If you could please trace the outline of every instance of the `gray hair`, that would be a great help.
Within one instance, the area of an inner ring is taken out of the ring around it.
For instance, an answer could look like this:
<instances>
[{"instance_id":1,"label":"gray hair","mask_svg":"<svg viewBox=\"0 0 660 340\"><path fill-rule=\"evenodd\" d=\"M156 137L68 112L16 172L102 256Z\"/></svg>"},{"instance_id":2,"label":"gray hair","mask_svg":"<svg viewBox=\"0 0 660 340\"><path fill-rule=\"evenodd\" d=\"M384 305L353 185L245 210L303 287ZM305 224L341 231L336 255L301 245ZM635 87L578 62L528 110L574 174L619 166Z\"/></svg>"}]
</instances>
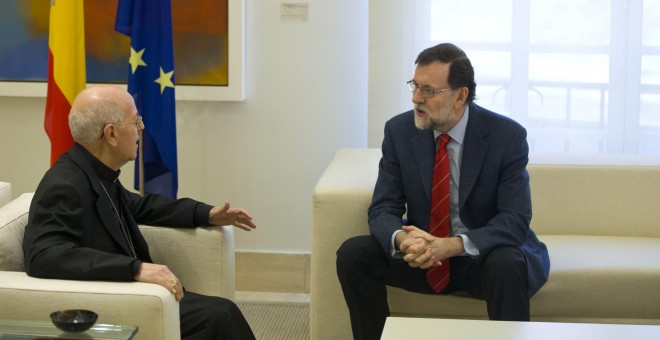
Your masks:
<instances>
[{"instance_id":1,"label":"gray hair","mask_svg":"<svg viewBox=\"0 0 660 340\"><path fill-rule=\"evenodd\" d=\"M122 122L124 115L121 109L121 105L116 100L103 99L99 99L82 109L75 111L71 111L68 118L72 136L75 141L80 144L87 145L92 144L99 140L103 133L103 129L106 124Z\"/></svg>"}]
</instances>

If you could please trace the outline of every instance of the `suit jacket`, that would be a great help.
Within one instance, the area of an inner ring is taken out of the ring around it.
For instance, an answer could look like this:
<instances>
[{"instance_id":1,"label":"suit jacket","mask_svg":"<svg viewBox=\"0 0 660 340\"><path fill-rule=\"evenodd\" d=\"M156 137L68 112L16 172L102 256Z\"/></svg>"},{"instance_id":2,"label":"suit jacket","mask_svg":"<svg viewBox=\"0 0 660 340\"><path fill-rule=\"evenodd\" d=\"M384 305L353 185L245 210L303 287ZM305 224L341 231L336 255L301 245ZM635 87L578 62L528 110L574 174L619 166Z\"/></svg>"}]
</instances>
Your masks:
<instances>
[{"instance_id":1,"label":"suit jacket","mask_svg":"<svg viewBox=\"0 0 660 340\"><path fill-rule=\"evenodd\" d=\"M465 235L477 246L482 256L499 247L520 247L527 260L529 279L529 296L533 295L547 280L550 264L546 246L539 240L529 226L532 214L529 178L526 168L528 161L528 148L525 129L514 121L471 103L464 141L459 188L459 215L463 223L469 230ZM374 191L373 200L368 212L370 233L377 238L385 251L389 253L392 233L402 227L402 216L406 215L408 224L427 230L430 218L430 205L435 151L435 139L432 130L420 130L415 127L413 110L393 117L386 123L378 178Z\"/></svg>"},{"instance_id":2,"label":"suit jacket","mask_svg":"<svg viewBox=\"0 0 660 340\"><path fill-rule=\"evenodd\" d=\"M54 166L48 170L35 192L31 205L23 242L26 271L28 275L36 277L84 280L134 280L130 265L136 260L132 255L128 244L122 233L119 220L92 164L99 161L81 146L76 143L68 152L62 155ZM164 196L146 194L144 198L119 186L121 208L139 260L151 263L148 246L138 228L138 223L182 227L195 227L195 220L207 223L210 206L190 199L171 200Z\"/></svg>"}]
</instances>

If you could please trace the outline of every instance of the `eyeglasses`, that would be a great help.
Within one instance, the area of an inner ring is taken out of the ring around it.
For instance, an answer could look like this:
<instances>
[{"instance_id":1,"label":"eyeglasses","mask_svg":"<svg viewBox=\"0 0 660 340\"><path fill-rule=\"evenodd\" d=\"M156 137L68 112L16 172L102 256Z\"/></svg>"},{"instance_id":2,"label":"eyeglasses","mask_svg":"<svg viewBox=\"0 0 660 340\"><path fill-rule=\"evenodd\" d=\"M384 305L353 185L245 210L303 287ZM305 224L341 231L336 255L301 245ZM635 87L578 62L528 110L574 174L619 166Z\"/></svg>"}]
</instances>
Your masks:
<instances>
[{"instance_id":1,"label":"eyeglasses","mask_svg":"<svg viewBox=\"0 0 660 340\"><path fill-rule=\"evenodd\" d=\"M139 115L137 115L137 117L134 121L130 121L126 122L115 123L115 125L120 125L127 124L129 123L134 125L136 129L137 128L144 128L144 124L141 116Z\"/></svg>"},{"instance_id":2,"label":"eyeglasses","mask_svg":"<svg viewBox=\"0 0 660 340\"><path fill-rule=\"evenodd\" d=\"M133 124L136 129L144 129L145 127L143 120L141 115L137 115L137 117L135 120L131 121L115 123L107 123L103 126L105 127L109 124L119 125L128 124ZM100 138L102 139L103 137L103 128L101 134Z\"/></svg>"},{"instance_id":3,"label":"eyeglasses","mask_svg":"<svg viewBox=\"0 0 660 340\"><path fill-rule=\"evenodd\" d=\"M420 87L419 86L414 80L411 80L407 82L406 83L411 92L414 94L417 89L419 89L421 93L421 95L425 98L430 98L434 97L437 93L446 92L444 91L454 90L451 87L442 89L436 89L428 86Z\"/></svg>"}]
</instances>

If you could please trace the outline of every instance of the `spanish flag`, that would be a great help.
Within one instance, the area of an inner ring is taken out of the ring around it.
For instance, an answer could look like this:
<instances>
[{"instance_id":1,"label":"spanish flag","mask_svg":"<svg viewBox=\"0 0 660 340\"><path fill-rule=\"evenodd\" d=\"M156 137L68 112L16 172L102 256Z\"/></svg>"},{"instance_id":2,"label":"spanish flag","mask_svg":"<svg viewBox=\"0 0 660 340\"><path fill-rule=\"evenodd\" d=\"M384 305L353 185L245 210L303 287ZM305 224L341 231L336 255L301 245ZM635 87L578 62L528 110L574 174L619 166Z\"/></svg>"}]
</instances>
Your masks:
<instances>
[{"instance_id":1,"label":"spanish flag","mask_svg":"<svg viewBox=\"0 0 660 340\"><path fill-rule=\"evenodd\" d=\"M84 13L83 0L51 0L49 30L49 57L48 80L45 121L45 129L51 142L51 167L62 153L66 152L74 143L68 123L68 116L75 96L86 87L85 45L84 36Z\"/></svg>"}]
</instances>

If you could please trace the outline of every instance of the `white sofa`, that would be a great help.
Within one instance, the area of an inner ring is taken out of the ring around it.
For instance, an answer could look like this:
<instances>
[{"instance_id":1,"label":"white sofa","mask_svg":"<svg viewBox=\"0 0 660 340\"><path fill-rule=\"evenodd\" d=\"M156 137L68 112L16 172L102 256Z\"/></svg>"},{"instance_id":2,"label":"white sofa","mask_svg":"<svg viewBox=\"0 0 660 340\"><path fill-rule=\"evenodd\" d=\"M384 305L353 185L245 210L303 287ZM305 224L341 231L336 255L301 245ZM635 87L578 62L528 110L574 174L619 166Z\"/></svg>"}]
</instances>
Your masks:
<instances>
[{"instance_id":1,"label":"white sofa","mask_svg":"<svg viewBox=\"0 0 660 340\"><path fill-rule=\"evenodd\" d=\"M11 320L38 320L49 321L49 314L56 310L78 308L93 310L99 314L97 324L113 324L138 326L137 339L180 339L179 305L171 293L160 285L136 282L107 282L40 279L27 276L24 271L22 246L23 230L27 222L29 207L33 194L27 193L0 207L0 300L2 304L0 319ZM150 252L154 261L168 266L179 278L187 290L209 295L223 296L230 299L234 299L235 283L234 268L235 262L233 228L227 227L197 228L193 229L140 226L150 248Z\"/></svg>"},{"instance_id":2,"label":"white sofa","mask_svg":"<svg viewBox=\"0 0 660 340\"><path fill-rule=\"evenodd\" d=\"M551 261L550 279L531 300L532 321L545 321L647 324L660 324L660 167L552 165L529 165L532 195L533 215L531 226L548 247ZM343 149L338 151L318 181L313 194L313 218L310 321L312 339L351 339L348 311L336 275L336 251L343 241L355 235L368 234L367 213L377 175L380 149ZM434 296L412 293L389 286L388 297L391 314L397 316L478 319L487 319L485 302L461 295Z\"/></svg>"}]
</instances>

